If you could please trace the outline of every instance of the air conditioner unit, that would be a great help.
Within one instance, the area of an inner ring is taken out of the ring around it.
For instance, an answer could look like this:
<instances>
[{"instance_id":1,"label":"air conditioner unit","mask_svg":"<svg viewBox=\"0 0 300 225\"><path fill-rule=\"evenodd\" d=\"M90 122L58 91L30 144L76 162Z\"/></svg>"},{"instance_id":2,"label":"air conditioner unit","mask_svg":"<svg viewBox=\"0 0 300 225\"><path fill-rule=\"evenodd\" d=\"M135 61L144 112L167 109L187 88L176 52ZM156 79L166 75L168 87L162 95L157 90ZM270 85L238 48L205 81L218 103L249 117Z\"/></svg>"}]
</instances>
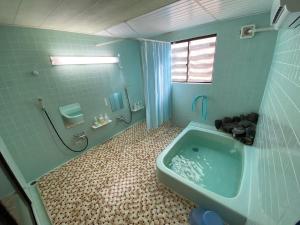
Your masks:
<instances>
[{"instance_id":1,"label":"air conditioner unit","mask_svg":"<svg viewBox=\"0 0 300 225\"><path fill-rule=\"evenodd\" d=\"M286 28L296 28L300 26L300 1L298 0L274 0L272 7L271 14L271 24L275 29Z\"/></svg>"}]
</instances>

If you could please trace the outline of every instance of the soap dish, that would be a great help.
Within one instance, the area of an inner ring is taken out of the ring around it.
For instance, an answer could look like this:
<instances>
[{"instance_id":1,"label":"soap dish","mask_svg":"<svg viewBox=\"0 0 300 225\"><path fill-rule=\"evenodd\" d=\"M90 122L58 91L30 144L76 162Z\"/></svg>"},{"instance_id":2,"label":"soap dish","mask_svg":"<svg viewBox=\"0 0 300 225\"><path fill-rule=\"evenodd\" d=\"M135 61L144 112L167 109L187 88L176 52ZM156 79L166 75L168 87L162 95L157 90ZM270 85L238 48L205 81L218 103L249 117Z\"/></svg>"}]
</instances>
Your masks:
<instances>
[{"instance_id":1,"label":"soap dish","mask_svg":"<svg viewBox=\"0 0 300 225\"><path fill-rule=\"evenodd\" d=\"M93 129L97 129L101 127L105 126L113 121L111 120L106 121L105 123L101 124L96 124L98 125L94 124L92 126Z\"/></svg>"},{"instance_id":2,"label":"soap dish","mask_svg":"<svg viewBox=\"0 0 300 225\"><path fill-rule=\"evenodd\" d=\"M145 108L144 106L137 106L139 107L135 107L131 109L132 112L136 112L141 110Z\"/></svg>"},{"instance_id":3,"label":"soap dish","mask_svg":"<svg viewBox=\"0 0 300 225\"><path fill-rule=\"evenodd\" d=\"M59 109L61 115L65 126L66 128L70 128L75 126L84 122L83 114L79 103L74 103L72 104L67 105L63 106L60 106Z\"/></svg>"}]
</instances>

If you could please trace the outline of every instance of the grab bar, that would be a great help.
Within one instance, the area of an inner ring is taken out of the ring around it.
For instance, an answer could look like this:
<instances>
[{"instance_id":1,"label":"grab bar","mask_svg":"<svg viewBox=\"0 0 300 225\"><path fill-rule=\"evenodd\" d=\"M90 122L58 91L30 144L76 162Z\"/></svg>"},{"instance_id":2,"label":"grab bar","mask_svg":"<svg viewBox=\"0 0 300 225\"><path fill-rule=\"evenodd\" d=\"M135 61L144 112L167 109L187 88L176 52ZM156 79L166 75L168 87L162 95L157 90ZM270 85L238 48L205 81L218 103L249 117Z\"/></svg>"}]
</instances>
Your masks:
<instances>
[{"instance_id":1,"label":"grab bar","mask_svg":"<svg viewBox=\"0 0 300 225\"><path fill-rule=\"evenodd\" d=\"M192 103L192 111L195 111L196 104L199 99L202 99L201 115L203 120L206 120L207 118L207 103L208 97L204 95L200 95L196 97L195 97ZM201 121L201 116L200 119Z\"/></svg>"}]
</instances>

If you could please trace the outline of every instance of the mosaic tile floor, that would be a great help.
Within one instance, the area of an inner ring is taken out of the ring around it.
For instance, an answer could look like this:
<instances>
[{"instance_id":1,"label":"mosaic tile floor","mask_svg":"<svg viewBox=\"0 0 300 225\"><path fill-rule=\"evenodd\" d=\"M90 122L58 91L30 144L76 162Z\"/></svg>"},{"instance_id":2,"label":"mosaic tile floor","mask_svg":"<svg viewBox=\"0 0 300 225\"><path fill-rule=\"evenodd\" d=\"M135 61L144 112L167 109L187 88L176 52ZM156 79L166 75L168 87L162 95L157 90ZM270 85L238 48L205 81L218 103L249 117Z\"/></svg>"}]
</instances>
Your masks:
<instances>
[{"instance_id":1,"label":"mosaic tile floor","mask_svg":"<svg viewBox=\"0 0 300 225\"><path fill-rule=\"evenodd\" d=\"M155 160L158 155L176 136L180 130L167 124L158 129L148 132L146 130L145 123L138 123L120 135L105 143L95 147L81 156L69 162L60 168L41 178L38 183L41 194L49 215L54 225L125 225L129 224L178 225L188 224L187 220L189 211L194 205L190 202L183 199L157 181L155 170Z\"/></svg>"}]
</instances>

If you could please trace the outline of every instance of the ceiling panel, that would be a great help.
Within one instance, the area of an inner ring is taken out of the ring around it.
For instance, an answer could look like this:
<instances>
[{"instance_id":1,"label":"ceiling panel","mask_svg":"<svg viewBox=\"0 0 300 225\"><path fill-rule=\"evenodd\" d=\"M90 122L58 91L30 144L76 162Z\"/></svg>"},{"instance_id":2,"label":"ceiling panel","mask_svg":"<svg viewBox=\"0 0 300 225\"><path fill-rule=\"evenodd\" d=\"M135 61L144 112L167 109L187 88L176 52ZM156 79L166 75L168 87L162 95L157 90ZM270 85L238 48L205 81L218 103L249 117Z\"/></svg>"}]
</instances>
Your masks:
<instances>
[{"instance_id":1,"label":"ceiling panel","mask_svg":"<svg viewBox=\"0 0 300 225\"><path fill-rule=\"evenodd\" d=\"M112 36L112 34L105 30L102 31L95 34L101 36L108 36L106 37Z\"/></svg>"},{"instance_id":2,"label":"ceiling panel","mask_svg":"<svg viewBox=\"0 0 300 225\"><path fill-rule=\"evenodd\" d=\"M169 4L178 1L176 0L163 0L165 1L157 0L120 0L111 0L109 1L100 1L95 5L87 10L82 14L70 21L67 25L68 28L73 31L80 32L80 30L85 30L89 33L97 33L102 30L116 25L120 23L136 17L152 11L156 9Z\"/></svg>"},{"instance_id":3,"label":"ceiling panel","mask_svg":"<svg viewBox=\"0 0 300 225\"><path fill-rule=\"evenodd\" d=\"M13 24L19 5L21 1L22 0L1 0L0 3L0 23L7 24Z\"/></svg>"},{"instance_id":4,"label":"ceiling panel","mask_svg":"<svg viewBox=\"0 0 300 225\"><path fill-rule=\"evenodd\" d=\"M84 12L87 8L92 7L96 4L97 0L65 0L49 15L41 25L42 27L52 29L65 29L67 22L71 20L78 15Z\"/></svg>"},{"instance_id":5,"label":"ceiling panel","mask_svg":"<svg viewBox=\"0 0 300 225\"><path fill-rule=\"evenodd\" d=\"M136 33L136 35L145 37L152 36L172 31L190 27L214 21L242 17L270 11L272 3L272 0L181 0L144 15L127 21L127 23ZM122 37L122 31L116 30L122 28L118 26L114 26L114 33L111 35Z\"/></svg>"},{"instance_id":6,"label":"ceiling panel","mask_svg":"<svg viewBox=\"0 0 300 225\"><path fill-rule=\"evenodd\" d=\"M95 34L105 29L119 24L130 19L135 18L162 7L175 2L179 0L95 0L0 0L0 24L4 24L21 26L34 27L57 30L77 32L82 33Z\"/></svg>"},{"instance_id":7,"label":"ceiling panel","mask_svg":"<svg viewBox=\"0 0 300 225\"><path fill-rule=\"evenodd\" d=\"M185 28L218 20L228 19L256 14L269 11L272 4L272 0L172 0L0 0L0 24L13 24L19 26L37 27L41 28L84 33L110 36L121 37L147 37Z\"/></svg>"},{"instance_id":8,"label":"ceiling panel","mask_svg":"<svg viewBox=\"0 0 300 225\"><path fill-rule=\"evenodd\" d=\"M126 23L121 23L106 30L111 36L122 37L136 37L139 35Z\"/></svg>"},{"instance_id":9,"label":"ceiling panel","mask_svg":"<svg viewBox=\"0 0 300 225\"><path fill-rule=\"evenodd\" d=\"M147 14L128 21L127 22L136 32L145 36L151 36L162 33L197 25L210 22L214 20L212 16L203 10L200 5L193 1L187 0L183 0L157 10L153 12Z\"/></svg>"},{"instance_id":10,"label":"ceiling panel","mask_svg":"<svg viewBox=\"0 0 300 225\"><path fill-rule=\"evenodd\" d=\"M40 27L40 26L51 12L58 7L62 0L23 0L20 5L14 23L17 25L27 26L34 27Z\"/></svg>"},{"instance_id":11,"label":"ceiling panel","mask_svg":"<svg viewBox=\"0 0 300 225\"><path fill-rule=\"evenodd\" d=\"M80 14L79 14L65 24L65 28L67 28L72 31L79 31L84 29L89 33L97 32L102 30L98 28L107 28L117 24L111 21L116 20L120 15L120 10L125 8L138 1L139 0L132 0L129 5L128 1L119 1L117 4L116 1L97 1L95 4L88 8ZM93 31L96 27L97 31ZM124 21L119 21L122 22Z\"/></svg>"},{"instance_id":12,"label":"ceiling panel","mask_svg":"<svg viewBox=\"0 0 300 225\"><path fill-rule=\"evenodd\" d=\"M197 0L206 10L220 20L224 19L235 18L250 15L266 12L270 11L272 3L272 0L218 0Z\"/></svg>"}]
</instances>

